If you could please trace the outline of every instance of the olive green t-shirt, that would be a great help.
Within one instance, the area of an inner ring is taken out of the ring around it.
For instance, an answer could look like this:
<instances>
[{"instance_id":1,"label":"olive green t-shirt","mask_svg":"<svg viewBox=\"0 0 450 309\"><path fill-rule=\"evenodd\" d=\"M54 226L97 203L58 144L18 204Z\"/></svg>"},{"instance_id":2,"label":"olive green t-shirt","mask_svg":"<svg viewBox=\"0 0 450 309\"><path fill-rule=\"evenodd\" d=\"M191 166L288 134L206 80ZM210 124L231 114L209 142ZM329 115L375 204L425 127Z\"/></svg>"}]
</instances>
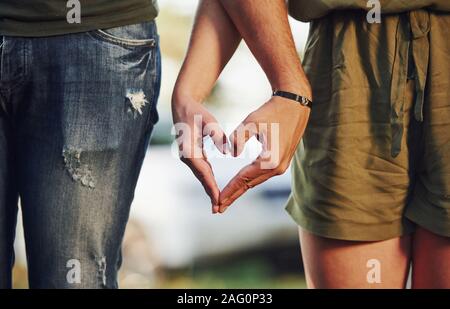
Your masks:
<instances>
[{"instance_id":1,"label":"olive green t-shirt","mask_svg":"<svg viewBox=\"0 0 450 309\"><path fill-rule=\"evenodd\" d=\"M357 9L371 10L374 6L369 1L365 0L289 0L289 11L291 16L303 22L308 22L314 19L320 18L328 14L331 10ZM383 13L396 13L419 9L426 8L439 11L450 11L450 0L379 0L381 11Z\"/></svg>"},{"instance_id":2,"label":"olive green t-shirt","mask_svg":"<svg viewBox=\"0 0 450 309\"><path fill-rule=\"evenodd\" d=\"M157 0L0 0L0 35L17 36L28 36L35 37L56 35L88 31L96 29L103 29L133 24L152 20L157 16L158 12Z\"/></svg>"}]
</instances>

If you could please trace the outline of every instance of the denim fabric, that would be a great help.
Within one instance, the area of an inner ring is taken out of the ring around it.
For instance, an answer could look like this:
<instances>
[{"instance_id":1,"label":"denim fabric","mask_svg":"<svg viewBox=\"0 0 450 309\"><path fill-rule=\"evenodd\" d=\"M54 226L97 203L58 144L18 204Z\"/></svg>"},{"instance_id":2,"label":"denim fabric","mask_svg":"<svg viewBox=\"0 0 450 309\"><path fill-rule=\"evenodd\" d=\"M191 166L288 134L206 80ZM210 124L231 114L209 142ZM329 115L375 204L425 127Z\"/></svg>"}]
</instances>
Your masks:
<instances>
[{"instance_id":1,"label":"denim fabric","mask_svg":"<svg viewBox=\"0 0 450 309\"><path fill-rule=\"evenodd\" d=\"M161 63L157 31L154 21L140 24L82 33L40 38L0 37L0 288L11 287L11 271L14 261L13 245L19 196L22 209L30 288L117 288L117 272L121 263L121 244L136 184L153 126L157 121L156 103L159 95Z\"/></svg>"}]
</instances>

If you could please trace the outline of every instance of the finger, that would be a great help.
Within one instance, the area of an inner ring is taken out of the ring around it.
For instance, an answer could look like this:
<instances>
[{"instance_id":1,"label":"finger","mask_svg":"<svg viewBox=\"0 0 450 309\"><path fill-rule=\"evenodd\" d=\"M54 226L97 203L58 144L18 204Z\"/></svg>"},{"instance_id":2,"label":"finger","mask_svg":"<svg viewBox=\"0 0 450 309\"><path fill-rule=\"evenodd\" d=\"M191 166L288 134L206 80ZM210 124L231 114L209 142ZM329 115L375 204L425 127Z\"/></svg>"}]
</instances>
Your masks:
<instances>
[{"instance_id":1,"label":"finger","mask_svg":"<svg viewBox=\"0 0 450 309\"><path fill-rule=\"evenodd\" d=\"M215 198L211 200L212 206L212 213L215 214L219 212L219 204L218 206L219 201L220 191L217 185L217 183L215 179L214 170L213 172L212 166L208 159L205 151L203 149L203 156L206 163L208 164L214 180L216 189L217 192L214 192L214 196Z\"/></svg>"},{"instance_id":2,"label":"finger","mask_svg":"<svg viewBox=\"0 0 450 309\"><path fill-rule=\"evenodd\" d=\"M275 171L271 169L261 169L261 160L257 159L251 164L243 168L227 185L222 191L219 197L219 212L223 213L232 203L242 195L249 189L254 187L264 182L272 177L276 175Z\"/></svg>"},{"instance_id":3,"label":"finger","mask_svg":"<svg viewBox=\"0 0 450 309\"><path fill-rule=\"evenodd\" d=\"M251 122L249 123L243 122L232 132L230 136L230 140L231 154L236 157L240 155L243 151L248 140L253 136L258 135L258 129L256 124Z\"/></svg>"},{"instance_id":4,"label":"finger","mask_svg":"<svg viewBox=\"0 0 450 309\"><path fill-rule=\"evenodd\" d=\"M183 157L183 162L187 164L196 177L201 183L205 191L210 198L213 206L213 212L215 206L216 210L218 207L220 190L219 189L213 174L212 169L208 161L204 158L184 159Z\"/></svg>"},{"instance_id":5,"label":"finger","mask_svg":"<svg viewBox=\"0 0 450 309\"><path fill-rule=\"evenodd\" d=\"M203 135L201 130L196 133L195 132L192 140L193 144L194 151L194 155L191 159L186 161L186 162L193 172L195 176L199 179L204 188L206 192L211 198L212 210L213 214L218 212L218 200L220 191L217 185L214 175L212 167L207 158L207 156L203 147ZM199 125L202 126L202 124L197 124L197 128L200 129ZM217 123L214 119L210 123Z\"/></svg>"},{"instance_id":6,"label":"finger","mask_svg":"<svg viewBox=\"0 0 450 309\"><path fill-rule=\"evenodd\" d=\"M229 152L229 148L227 136L226 135L220 126L217 122L209 122L204 126L203 131L203 136L210 136L214 143L217 148L221 153L226 154Z\"/></svg>"}]
</instances>

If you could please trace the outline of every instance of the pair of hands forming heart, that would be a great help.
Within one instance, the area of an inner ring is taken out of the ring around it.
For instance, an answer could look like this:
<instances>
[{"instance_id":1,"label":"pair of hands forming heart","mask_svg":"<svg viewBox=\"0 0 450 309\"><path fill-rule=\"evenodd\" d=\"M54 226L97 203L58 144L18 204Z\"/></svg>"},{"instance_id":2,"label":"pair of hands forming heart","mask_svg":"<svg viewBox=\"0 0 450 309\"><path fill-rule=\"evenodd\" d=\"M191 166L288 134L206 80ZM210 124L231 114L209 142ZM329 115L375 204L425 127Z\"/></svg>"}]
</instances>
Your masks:
<instances>
[{"instance_id":1,"label":"pair of hands forming heart","mask_svg":"<svg viewBox=\"0 0 450 309\"><path fill-rule=\"evenodd\" d=\"M310 109L294 102L280 97L273 97L246 118L230 136L228 144L226 135L217 123L215 118L201 103L185 100L173 103L173 115L181 159L192 171L202 184L206 192L211 199L213 213L222 213L237 199L249 189L264 182L274 176L283 174L287 169L305 130L309 116ZM239 156L243 151L247 141L254 135L262 144L263 150L256 160L239 171L221 191L218 187L212 169L203 149L203 140L204 136L210 136L218 149L225 154L229 152L234 156Z\"/></svg>"}]
</instances>

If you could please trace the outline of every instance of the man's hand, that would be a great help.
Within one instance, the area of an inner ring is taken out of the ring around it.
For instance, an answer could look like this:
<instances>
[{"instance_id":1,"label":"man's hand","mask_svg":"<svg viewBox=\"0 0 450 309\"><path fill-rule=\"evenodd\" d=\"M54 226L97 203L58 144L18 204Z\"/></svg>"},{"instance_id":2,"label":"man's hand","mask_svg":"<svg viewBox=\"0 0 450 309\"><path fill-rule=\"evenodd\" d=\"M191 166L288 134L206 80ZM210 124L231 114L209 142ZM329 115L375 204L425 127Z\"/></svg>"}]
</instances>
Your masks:
<instances>
[{"instance_id":1,"label":"man's hand","mask_svg":"<svg viewBox=\"0 0 450 309\"><path fill-rule=\"evenodd\" d=\"M206 100L223 69L233 55L242 39L236 28L219 1L200 0L186 57L178 77L172 96L172 106L173 118L175 126L184 127L184 132L178 132L178 143L181 147L182 160L188 165L199 180L210 197L214 213L218 212L219 189L213 175L212 169L203 151L203 139L204 135L210 135L220 151L225 152L226 148L219 146L225 144L226 137L214 118L201 103Z\"/></svg>"},{"instance_id":2,"label":"man's hand","mask_svg":"<svg viewBox=\"0 0 450 309\"><path fill-rule=\"evenodd\" d=\"M174 96L173 109L173 117L180 153L180 158L192 171L202 184L211 201L213 213L217 213L219 209L219 190L210 164L203 149L203 137L210 136L218 149L224 154L228 153L227 138L214 117L203 105L185 98L184 99Z\"/></svg>"},{"instance_id":3,"label":"man's hand","mask_svg":"<svg viewBox=\"0 0 450 309\"><path fill-rule=\"evenodd\" d=\"M274 176L283 174L287 169L298 145L304 133L310 113L310 108L301 105L291 100L278 97L274 97L257 110L251 113L238 127L230 136L231 146L231 152L235 157L241 154L247 141L254 135L263 144L263 150L259 157L252 163L241 170L227 185L220 194L220 207L219 211L222 213L238 198L250 188L260 184Z\"/></svg>"}]
</instances>

